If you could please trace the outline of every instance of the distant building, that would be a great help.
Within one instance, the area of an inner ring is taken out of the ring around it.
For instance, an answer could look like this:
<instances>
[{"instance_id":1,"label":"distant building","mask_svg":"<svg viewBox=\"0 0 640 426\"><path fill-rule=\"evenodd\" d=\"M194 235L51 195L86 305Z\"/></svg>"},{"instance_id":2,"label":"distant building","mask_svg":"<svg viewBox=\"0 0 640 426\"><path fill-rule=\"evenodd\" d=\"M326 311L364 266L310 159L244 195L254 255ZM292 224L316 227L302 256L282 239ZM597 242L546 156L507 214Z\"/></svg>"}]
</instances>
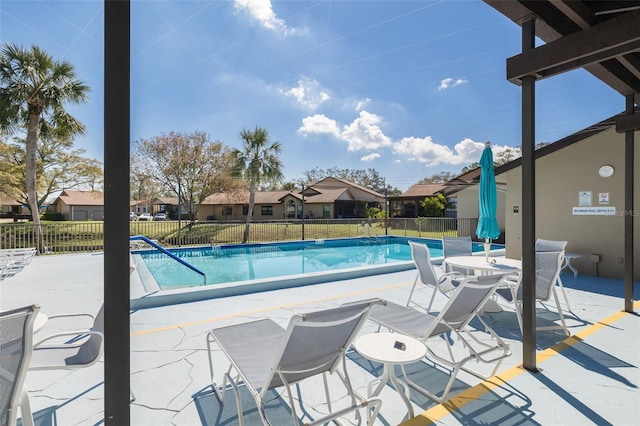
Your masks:
<instances>
[{"instance_id":1,"label":"distant building","mask_svg":"<svg viewBox=\"0 0 640 426\"><path fill-rule=\"evenodd\" d=\"M104 216L104 196L103 192L91 191L63 190L60 194L54 201L51 206L52 211L61 214L64 220L103 220Z\"/></svg>"},{"instance_id":2,"label":"distant building","mask_svg":"<svg viewBox=\"0 0 640 426\"><path fill-rule=\"evenodd\" d=\"M384 195L343 179L328 177L306 187L297 191L259 191L255 193L255 204L252 219L259 220L301 218L304 198L304 216L309 219L318 218L358 218L365 217L367 208L373 207L384 208ZM198 214L198 220L244 220L248 214L249 191L242 191L237 193L220 193L209 196L201 203Z\"/></svg>"}]
</instances>

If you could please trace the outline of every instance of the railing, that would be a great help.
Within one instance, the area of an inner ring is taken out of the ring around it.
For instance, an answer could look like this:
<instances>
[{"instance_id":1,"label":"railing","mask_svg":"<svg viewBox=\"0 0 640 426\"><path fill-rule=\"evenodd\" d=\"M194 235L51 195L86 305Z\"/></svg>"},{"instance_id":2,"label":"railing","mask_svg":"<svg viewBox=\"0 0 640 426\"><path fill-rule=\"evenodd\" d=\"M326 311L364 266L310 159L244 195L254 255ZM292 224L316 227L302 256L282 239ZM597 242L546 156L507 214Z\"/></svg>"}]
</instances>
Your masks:
<instances>
[{"instance_id":1,"label":"railing","mask_svg":"<svg viewBox=\"0 0 640 426\"><path fill-rule=\"evenodd\" d=\"M202 285L206 285L206 274L197 268L178 257L161 246L153 241L141 235L138 235L130 237L130 241L143 241L147 244L153 247L164 254L168 256L172 259L187 267L197 273L203 276L204 281Z\"/></svg>"},{"instance_id":2,"label":"railing","mask_svg":"<svg viewBox=\"0 0 640 426\"><path fill-rule=\"evenodd\" d=\"M429 218L425 221L417 223L415 218L395 218L391 219L323 219L253 221L250 226L249 241L250 243L311 239L319 239L390 235L439 238L445 235L452 236L468 236L474 237L477 224L477 218ZM164 247L233 244L242 243L245 225L245 221L180 221L180 227L178 221L130 222L130 236L140 235L157 242ZM41 224L46 254L103 251L103 222L74 221ZM33 223L0 223L0 249L9 248L35 247Z\"/></svg>"}]
</instances>

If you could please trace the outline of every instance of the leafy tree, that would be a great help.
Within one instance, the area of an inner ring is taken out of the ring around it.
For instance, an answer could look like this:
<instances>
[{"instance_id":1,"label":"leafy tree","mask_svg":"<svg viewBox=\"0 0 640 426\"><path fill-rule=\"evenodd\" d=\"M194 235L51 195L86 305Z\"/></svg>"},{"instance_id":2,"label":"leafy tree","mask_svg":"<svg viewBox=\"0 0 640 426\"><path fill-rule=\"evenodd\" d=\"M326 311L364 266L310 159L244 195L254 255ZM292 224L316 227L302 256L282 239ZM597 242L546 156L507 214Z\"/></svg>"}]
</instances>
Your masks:
<instances>
[{"instance_id":1,"label":"leafy tree","mask_svg":"<svg viewBox=\"0 0 640 426\"><path fill-rule=\"evenodd\" d=\"M146 158L137 153L132 153L130 160L130 192L132 200L151 200L162 195L162 184L153 178L146 166Z\"/></svg>"},{"instance_id":2,"label":"leafy tree","mask_svg":"<svg viewBox=\"0 0 640 426\"><path fill-rule=\"evenodd\" d=\"M417 183L419 184L442 183L444 183L456 177L456 174L452 172L441 171L429 177L424 178Z\"/></svg>"},{"instance_id":3,"label":"leafy tree","mask_svg":"<svg viewBox=\"0 0 640 426\"><path fill-rule=\"evenodd\" d=\"M139 176L143 176L147 183L154 181L159 183L169 193L180 197L179 202L186 213L192 218L196 217L198 207L206 197L216 192L223 192L231 189L234 183L230 176L231 155L229 149L220 142L213 141L203 132L196 131L190 134L172 132L137 141L134 145L134 153L136 172Z\"/></svg>"},{"instance_id":4,"label":"leafy tree","mask_svg":"<svg viewBox=\"0 0 640 426\"><path fill-rule=\"evenodd\" d=\"M299 188L299 185L295 182L286 182L281 185L281 190L290 191L294 191Z\"/></svg>"},{"instance_id":5,"label":"leafy tree","mask_svg":"<svg viewBox=\"0 0 640 426\"><path fill-rule=\"evenodd\" d=\"M65 61L58 61L36 46L26 49L13 44L4 44L0 53L0 131L13 134L19 131L26 131L25 167L25 178L28 205L32 215L38 251L42 252L44 248L37 201L37 147L39 139L48 140L63 140L72 139L76 134L85 134L85 126L65 111L64 104L86 102L89 89L82 81L77 79L72 65Z\"/></svg>"},{"instance_id":6,"label":"leafy tree","mask_svg":"<svg viewBox=\"0 0 640 426\"><path fill-rule=\"evenodd\" d=\"M269 139L268 130L256 127L252 130L243 129L240 133L240 137L243 142L243 149L232 149L233 160L232 176L241 177L249 183L249 203L245 228L243 238L243 243L247 243L249 236L249 228L253 212L255 201L255 193L257 188L261 183L276 182L280 182L283 177L282 170L283 166L279 157L281 150L281 144L278 142L271 142Z\"/></svg>"},{"instance_id":7,"label":"leafy tree","mask_svg":"<svg viewBox=\"0 0 640 426\"><path fill-rule=\"evenodd\" d=\"M103 171L99 160L84 157L84 149L74 149L72 140L43 139L37 147L36 164L36 173L37 177L36 190L39 198L36 200L38 208L53 194L64 189L77 189L101 190L103 185ZM14 143L6 143L0 142L0 161L4 167L8 167L14 179L14 193L25 205L28 201L28 193L26 189L26 156L24 140L16 139Z\"/></svg>"},{"instance_id":8,"label":"leafy tree","mask_svg":"<svg viewBox=\"0 0 640 426\"><path fill-rule=\"evenodd\" d=\"M20 195L18 190L20 183L19 178L20 174L13 162L10 161L11 155L11 148L2 140L0 140L0 200L3 199L10 200L15 199Z\"/></svg>"},{"instance_id":9,"label":"leafy tree","mask_svg":"<svg viewBox=\"0 0 640 426\"><path fill-rule=\"evenodd\" d=\"M444 214L444 210L448 207L448 202L445 196L439 193L435 196L431 197L427 197L422 201L420 203L421 209L425 216L430 217L442 217Z\"/></svg>"}]
</instances>

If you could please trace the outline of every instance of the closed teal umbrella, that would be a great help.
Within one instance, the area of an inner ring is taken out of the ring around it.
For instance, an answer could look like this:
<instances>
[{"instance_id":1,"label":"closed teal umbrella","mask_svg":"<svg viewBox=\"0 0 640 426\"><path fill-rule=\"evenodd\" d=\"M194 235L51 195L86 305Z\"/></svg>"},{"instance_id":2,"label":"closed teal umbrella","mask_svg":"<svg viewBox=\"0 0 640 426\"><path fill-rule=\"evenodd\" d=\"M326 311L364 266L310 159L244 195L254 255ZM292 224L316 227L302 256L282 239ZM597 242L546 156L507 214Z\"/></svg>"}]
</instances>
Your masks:
<instances>
[{"instance_id":1,"label":"closed teal umbrella","mask_svg":"<svg viewBox=\"0 0 640 426\"><path fill-rule=\"evenodd\" d=\"M479 191L479 219L476 231L477 238L484 238L487 243L492 239L498 238L500 234L500 230L496 219L497 201L497 194L492 152L490 142L486 142L479 164L481 168Z\"/></svg>"}]
</instances>

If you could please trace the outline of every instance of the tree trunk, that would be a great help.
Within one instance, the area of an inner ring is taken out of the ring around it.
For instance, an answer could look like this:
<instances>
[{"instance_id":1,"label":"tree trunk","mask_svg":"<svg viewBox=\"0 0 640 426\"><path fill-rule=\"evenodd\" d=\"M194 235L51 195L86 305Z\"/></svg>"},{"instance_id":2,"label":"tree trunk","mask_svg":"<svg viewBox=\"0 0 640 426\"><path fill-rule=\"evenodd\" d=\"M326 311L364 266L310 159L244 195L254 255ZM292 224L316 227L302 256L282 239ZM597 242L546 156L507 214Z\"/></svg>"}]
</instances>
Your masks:
<instances>
[{"instance_id":1,"label":"tree trunk","mask_svg":"<svg viewBox=\"0 0 640 426\"><path fill-rule=\"evenodd\" d=\"M249 194L249 205L247 215L246 223L243 238L243 243L247 243L249 238L249 234L250 224L252 217L255 200L255 192L257 184L255 179L251 179Z\"/></svg>"},{"instance_id":2,"label":"tree trunk","mask_svg":"<svg viewBox=\"0 0 640 426\"><path fill-rule=\"evenodd\" d=\"M36 176L36 159L38 136L38 126L40 119L40 112L30 111L28 122L26 144L25 154L26 156L25 160L26 166L25 177L29 208L33 219L34 237L34 241L39 254L44 253L44 244L42 230L39 215L39 208L37 199Z\"/></svg>"}]
</instances>

